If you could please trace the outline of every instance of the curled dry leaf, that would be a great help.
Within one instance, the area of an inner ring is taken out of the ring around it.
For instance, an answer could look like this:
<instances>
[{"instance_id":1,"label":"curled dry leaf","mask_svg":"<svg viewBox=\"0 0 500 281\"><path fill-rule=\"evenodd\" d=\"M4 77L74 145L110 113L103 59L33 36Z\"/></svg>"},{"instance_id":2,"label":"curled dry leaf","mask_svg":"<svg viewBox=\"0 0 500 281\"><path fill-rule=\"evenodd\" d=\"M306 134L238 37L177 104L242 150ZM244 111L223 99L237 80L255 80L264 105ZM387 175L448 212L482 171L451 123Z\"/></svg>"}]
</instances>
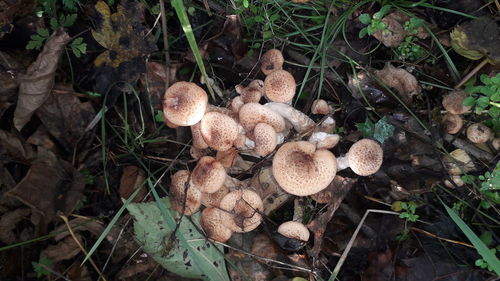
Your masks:
<instances>
[{"instance_id":1,"label":"curled dry leaf","mask_svg":"<svg viewBox=\"0 0 500 281\"><path fill-rule=\"evenodd\" d=\"M72 236L68 236L63 240L54 245L50 245L39 254L42 256L44 256L51 260L51 261L56 262L70 259L76 256L81 250L80 248ZM79 234L75 234L75 235L82 245L81 237Z\"/></svg>"},{"instance_id":2,"label":"curled dry leaf","mask_svg":"<svg viewBox=\"0 0 500 281\"><path fill-rule=\"evenodd\" d=\"M123 170L120 182L119 192L121 198L127 199L139 188L143 187L145 180L145 172L141 169L136 166L126 166ZM143 199L146 194L146 189L142 188L133 200L133 202L139 202Z\"/></svg>"},{"instance_id":3,"label":"curled dry leaf","mask_svg":"<svg viewBox=\"0 0 500 281\"><path fill-rule=\"evenodd\" d=\"M381 70L375 70L374 73L380 80L388 86L397 90L399 96L406 104L410 104L413 96L420 93L421 89L416 78L412 74L405 70L400 68L396 68L389 63Z\"/></svg>"},{"instance_id":4,"label":"curled dry leaf","mask_svg":"<svg viewBox=\"0 0 500 281\"><path fill-rule=\"evenodd\" d=\"M500 50L498 47L500 43L500 29L496 21L489 17L481 17L465 23L456 27L450 34L451 40L451 45L456 52L465 57L476 61L485 55L490 63L497 64L500 60Z\"/></svg>"},{"instance_id":5,"label":"curled dry leaf","mask_svg":"<svg viewBox=\"0 0 500 281\"><path fill-rule=\"evenodd\" d=\"M15 234L14 230L17 224L27 217L31 212L31 210L27 208L19 208L12 211L6 213L1 216L0 221L0 241L6 244L10 244L15 243L18 239Z\"/></svg>"},{"instance_id":6,"label":"curled dry leaf","mask_svg":"<svg viewBox=\"0 0 500 281\"><path fill-rule=\"evenodd\" d=\"M18 100L16 109L14 115L14 126L20 131L30 119L33 113L44 103L51 91L54 85L55 74L60 57L66 45L71 39L69 35L61 29L57 29L50 37L45 44L43 49L34 62L29 66L26 74L20 76L20 83Z\"/></svg>"},{"instance_id":7,"label":"curled dry leaf","mask_svg":"<svg viewBox=\"0 0 500 281\"><path fill-rule=\"evenodd\" d=\"M76 218L69 221L69 223L73 232L89 231L95 238L99 237L104 230L104 226L100 223L96 221L89 219L80 218ZM55 235L54 240L58 241L64 238L69 235L69 232L66 225L64 223L51 232Z\"/></svg>"}]
</instances>

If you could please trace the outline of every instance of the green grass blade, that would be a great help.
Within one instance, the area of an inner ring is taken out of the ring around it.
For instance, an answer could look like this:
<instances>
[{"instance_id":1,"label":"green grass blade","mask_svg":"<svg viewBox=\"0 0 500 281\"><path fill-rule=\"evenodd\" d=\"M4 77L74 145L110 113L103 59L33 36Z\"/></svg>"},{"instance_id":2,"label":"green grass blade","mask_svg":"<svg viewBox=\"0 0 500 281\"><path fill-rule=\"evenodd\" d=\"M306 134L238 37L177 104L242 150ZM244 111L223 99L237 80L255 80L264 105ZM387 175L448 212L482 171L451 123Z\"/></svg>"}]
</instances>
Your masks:
<instances>
[{"instance_id":1,"label":"green grass blade","mask_svg":"<svg viewBox=\"0 0 500 281\"><path fill-rule=\"evenodd\" d=\"M482 257L494 270L496 274L500 276L500 261L488 248L476 234L470 228L453 210L443 203L444 206L449 215L452 219L467 237L472 244L473 244L475 248Z\"/></svg>"},{"instance_id":2,"label":"green grass blade","mask_svg":"<svg viewBox=\"0 0 500 281\"><path fill-rule=\"evenodd\" d=\"M215 100L215 94L209 82L208 76L202 59L201 54L194 36L193 30L188 18L186 11L187 10L182 0L172 0L171 4L174 8L178 18L181 24L197 64L201 72L206 85L213 100Z\"/></svg>"}]
</instances>

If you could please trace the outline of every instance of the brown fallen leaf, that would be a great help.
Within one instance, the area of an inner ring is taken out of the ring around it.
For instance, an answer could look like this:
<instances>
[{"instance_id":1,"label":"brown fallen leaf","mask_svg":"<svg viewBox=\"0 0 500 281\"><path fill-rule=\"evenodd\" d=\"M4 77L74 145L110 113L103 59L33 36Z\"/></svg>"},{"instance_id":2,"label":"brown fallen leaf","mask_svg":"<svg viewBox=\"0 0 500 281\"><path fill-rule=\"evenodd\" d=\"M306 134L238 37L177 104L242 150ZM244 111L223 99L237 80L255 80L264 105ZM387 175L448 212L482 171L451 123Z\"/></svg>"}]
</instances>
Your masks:
<instances>
[{"instance_id":1,"label":"brown fallen leaf","mask_svg":"<svg viewBox=\"0 0 500 281\"><path fill-rule=\"evenodd\" d=\"M72 236L68 236L63 240L54 245L50 245L40 253L40 256L44 256L50 259L51 261L56 262L70 259L76 256L81 250L80 248ZM75 234L81 244L82 244L81 237L79 234Z\"/></svg>"},{"instance_id":2,"label":"brown fallen leaf","mask_svg":"<svg viewBox=\"0 0 500 281\"><path fill-rule=\"evenodd\" d=\"M404 41L405 37L411 34L404 30L403 26L410 18L409 16L398 10L389 14L383 18L382 17L382 21L386 26L387 28L383 30L378 30L372 35L381 42L387 47L397 47ZM415 36L421 39L424 39L428 37L428 35L424 28L421 26L417 28Z\"/></svg>"},{"instance_id":3,"label":"brown fallen leaf","mask_svg":"<svg viewBox=\"0 0 500 281\"><path fill-rule=\"evenodd\" d=\"M40 146L54 153L55 154L59 154L59 150L47 130L43 124L39 125L37 129L25 142L36 146Z\"/></svg>"},{"instance_id":4,"label":"brown fallen leaf","mask_svg":"<svg viewBox=\"0 0 500 281\"><path fill-rule=\"evenodd\" d=\"M6 244L10 244L15 243L18 239L14 230L17 224L27 217L31 212L31 210L27 208L19 208L14 210L13 210L2 215L0 219L0 241Z\"/></svg>"},{"instance_id":5,"label":"brown fallen leaf","mask_svg":"<svg viewBox=\"0 0 500 281\"><path fill-rule=\"evenodd\" d=\"M5 193L16 198L36 211L45 216L49 220L56 219L56 211L61 211L66 215L70 214L81 199L86 182L84 177L67 162L56 158L51 152L46 151L42 154L39 150L38 158L31 165L30 169L26 175L16 187Z\"/></svg>"},{"instance_id":6,"label":"brown fallen leaf","mask_svg":"<svg viewBox=\"0 0 500 281\"><path fill-rule=\"evenodd\" d=\"M394 67L388 62L385 67L381 70L375 70L374 73L383 83L392 88L396 89L400 97L406 104L410 104L413 96L420 93L421 89L416 78L412 74L407 71L403 69Z\"/></svg>"},{"instance_id":7,"label":"brown fallen leaf","mask_svg":"<svg viewBox=\"0 0 500 281\"><path fill-rule=\"evenodd\" d=\"M291 198L291 195L283 190L276 181L272 175L271 167L267 167L259 171L251 180L250 186L252 186L261 197L264 205L264 214L269 215L273 211L277 209L282 205L289 199Z\"/></svg>"},{"instance_id":8,"label":"brown fallen leaf","mask_svg":"<svg viewBox=\"0 0 500 281\"><path fill-rule=\"evenodd\" d=\"M36 158L36 154L32 146L22 141L18 136L4 130L0 130L0 154L10 158L10 159L21 163L25 163L31 160Z\"/></svg>"},{"instance_id":9,"label":"brown fallen leaf","mask_svg":"<svg viewBox=\"0 0 500 281\"><path fill-rule=\"evenodd\" d=\"M88 219L80 218L76 218L69 221L69 223L73 232L89 231L94 237L99 237L104 230L104 226L97 221ZM51 232L57 235L54 236L54 240L58 241L64 238L69 235L69 232L66 225L64 224L58 227Z\"/></svg>"},{"instance_id":10,"label":"brown fallen leaf","mask_svg":"<svg viewBox=\"0 0 500 281\"><path fill-rule=\"evenodd\" d=\"M253 281L258 281L271 280L271 273L263 264L259 262L254 258L239 251L230 248L228 252L225 256L234 263L239 270L234 269L233 267L229 267L228 269L231 280L236 281L244 280L249 278L249 279ZM236 249L241 249L248 252L251 251L252 244L253 238L254 233L234 233L228 243ZM243 278L240 274L242 271L248 278Z\"/></svg>"},{"instance_id":11,"label":"brown fallen leaf","mask_svg":"<svg viewBox=\"0 0 500 281\"><path fill-rule=\"evenodd\" d=\"M45 44L43 49L38 56L35 62L29 66L26 74L19 77L20 81L19 93L17 105L14 115L14 125L17 130L21 130L30 119L33 113L44 103L51 91L54 85L54 80L60 56L64 50L66 45L71 39L69 35L61 29L57 29L50 37Z\"/></svg>"},{"instance_id":12,"label":"brown fallen leaf","mask_svg":"<svg viewBox=\"0 0 500 281\"><path fill-rule=\"evenodd\" d=\"M147 190L144 186L145 180L145 172L141 169L136 166L126 166L123 170L120 182L119 192L121 198L127 199L137 190L135 189L142 188L133 200L133 202L139 202L143 199L146 194Z\"/></svg>"},{"instance_id":13,"label":"brown fallen leaf","mask_svg":"<svg viewBox=\"0 0 500 281\"><path fill-rule=\"evenodd\" d=\"M55 137L62 146L68 151L72 151L77 142L83 135L87 126L95 116L95 111L90 102L81 102L74 92L71 85L56 85L52 93L48 95L46 100L40 108L36 112L37 116L45 126L50 134Z\"/></svg>"},{"instance_id":14,"label":"brown fallen leaf","mask_svg":"<svg viewBox=\"0 0 500 281\"><path fill-rule=\"evenodd\" d=\"M151 270L156 266L158 265L154 260L150 259L148 259L148 261L144 263L133 264L125 266L118 272L117 277L116 275L117 280L125 280L126 278L130 278L141 273Z\"/></svg>"},{"instance_id":15,"label":"brown fallen leaf","mask_svg":"<svg viewBox=\"0 0 500 281\"><path fill-rule=\"evenodd\" d=\"M252 245L251 252L251 253L258 256L274 260L277 260L280 253L280 249L276 245L269 237L269 236L262 234L258 234L254 237ZM267 263L263 260L259 260L258 258L258 261L265 263Z\"/></svg>"},{"instance_id":16,"label":"brown fallen leaf","mask_svg":"<svg viewBox=\"0 0 500 281\"><path fill-rule=\"evenodd\" d=\"M311 195L311 198L317 202L321 204L326 204L331 202L337 198L335 198L336 194L336 191L342 189L344 185L351 185L357 182L357 179L345 178L341 176L337 175L336 175L334 179L328 186L328 187L321 191L315 194Z\"/></svg>"}]
</instances>

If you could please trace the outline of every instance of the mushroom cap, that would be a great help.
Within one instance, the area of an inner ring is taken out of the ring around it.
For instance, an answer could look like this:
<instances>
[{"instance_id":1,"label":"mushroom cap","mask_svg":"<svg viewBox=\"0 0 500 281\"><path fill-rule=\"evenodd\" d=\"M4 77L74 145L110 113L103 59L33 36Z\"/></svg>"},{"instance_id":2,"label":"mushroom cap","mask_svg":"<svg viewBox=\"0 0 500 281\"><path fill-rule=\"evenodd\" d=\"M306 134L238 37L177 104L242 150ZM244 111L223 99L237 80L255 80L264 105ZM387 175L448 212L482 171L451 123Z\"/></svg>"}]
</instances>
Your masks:
<instances>
[{"instance_id":1,"label":"mushroom cap","mask_svg":"<svg viewBox=\"0 0 500 281\"><path fill-rule=\"evenodd\" d=\"M244 103L251 103L249 102L257 103L259 102L262 96L262 90L257 88L250 87L246 87L246 88L242 90L240 95L243 102Z\"/></svg>"},{"instance_id":2,"label":"mushroom cap","mask_svg":"<svg viewBox=\"0 0 500 281\"><path fill-rule=\"evenodd\" d=\"M255 144L255 153L260 156L265 156L271 153L276 148L277 142L277 135L273 127L265 123L258 123L255 127L253 133Z\"/></svg>"},{"instance_id":3,"label":"mushroom cap","mask_svg":"<svg viewBox=\"0 0 500 281\"><path fill-rule=\"evenodd\" d=\"M245 104L242 99L241 96L235 96L231 101L230 107L231 109L234 113L238 113L241 107Z\"/></svg>"},{"instance_id":4,"label":"mushroom cap","mask_svg":"<svg viewBox=\"0 0 500 281\"><path fill-rule=\"evenodd\" d=\"M171 207L178 212L181 213L184 211L184 215L189 216L197 212L201 206L202 192L194 186L185 184L189 181L190 172L186 170L180 170L174 174L171 178L170 192L171 200ZM185 207L183 206L185 201Z\"/></svg>"},{"instance_id":5,"label":"mushroom cap","mask_svg":"<svg viewBox=\"0 0 500 281\"><path fill-rule=\"evenodd\" d=\"M458 115L450 113L446 113L443 117L441 121L442 126L444 131L448 133L449 134L455 134L459 132L463 126L463 122L462 118Z\"/></svg>"},{"instance_id":6,"label":"mushroom cap","mask_svg":"<svg viewBox=\"0 0 500 281\"><path fill-rule=\"evenodd\" d=\"M277 102L285 103L290 102L293 98L295 94L296 87L296 83L294 78L288 71L282 70L276 70L267 76L264 82L264 92L267 98L272 101Z\"/></svg>"},{"instance_id":7,"label":"mushroom cap","mask_svg":"<svg viewBox=\"0 0 500 281\"><path fill-rule=\"evenodd\" d=\"M316 145L316 149L330 149L336 146L340 140L340 136L337 134L330 134L323 132L315 132L309 137L308 141Z\"/></svg>"},{"instance_id":8,"label":"mushroom cap","mask_svg":"<svg viewBox=\"0 0 500 281\"><path fill-rule=\"evenodd\" d=\"M172 123L179 126L190 126L199 122L205 113L208 102L208 97L205 91L194 83L181 81L175 83L168 88L165 93L164 96L163 106L164 116Z\"/></svg>"},{"instance_id":9,"label":"mushroom cap","mask_svg":"<svg viewBox=\"0 0 500 281\"><path fill-rule=\"evenodd\" d=\"M316 99L312 104L311 109L311 113L313 114L317 114L326 115L330 113L330 107L326 101L322 99Z\"/></svg>"},{"instance_id":10,"label":"mushroom cap","mask_svg":"<svg viewBox=\"0 0 500 281\"><path fill-rule=\"evenodd\" d=\"M191 126L190 126L192 137L192 143L195 148L200 149L204 149L208 148L208 144L205 141L201 133L201 122L199 122L195 124Z\"/></svg>"},{"instance_id":11,"label":"mushroom cap","mask_svg":"<svg viewBox=\"0 0 500 281\"><path fill-rule=\"evenodd\" d=\"M299 141L295 142L290 142L286 143L279 148L274 157L272 165L273 175L280 186L288 193L299 196L307 196L319 192L328 186L335 176L337 170L335 157L329 150L316 150L315 145L305 141Z\"/></svg>"},{"instance_id":12,"label":"mushroom cap","mask_svg":"<svg viewBox=\"0 0 500 281\"><path fill-rule=\"evenodd\" d=\"M210 207L219 207L220 203L220 202L224 196L228 193L229 193L229 188L225 185L223 185L219 190L214 193L206 193L202 192L201 203L203 206Z\"/></svg>"},{"instance_id":13,"label":"mushroom cap","mask_svg":"<svg viewBox=\"0 0 500 281\"><path fill-rule=\"evenodd\" d=\"M247 103L240 108L239 115L239 119L240 123L246 131L251 132L258 123L265 123L272 126L276 132L282 132L285 128L285 121L283 117L279 114L268 108L260 104L256 103Z\"/></svg>"},{"instance_id":14,"label":"mushroom cap","mask_svg":"<svg viewBox=\"0 0 500 281\"><path fill-rule=\"evenodd\" d=\"M163 120L165 124L166 125L170 128L173 128L171 129L175 128L179 127L179 126L173 123L169 120L168 120L166 116L166 112L164 110L163 115Z\"/></svg>"},{"instance_id":15,"label":"mushroom cap","mask_svg":"<svg viewBox=\"0 0 500 281\"><path fill-rule=\"evenodd\" d=\"M230 192L220 201L220 208L233 216L233 219L228 219L223 221L223 224L228 228L235 232L250 232L259 226L262 218L261 214L263 211L263 203L259 195L253 191L246 189L242 189Z\"/></svg>"},{"instance_id":16,"label":"mushroom cap","mask_svg":"<svg viewBox=\"0 0 500 281\"><path fill-rule=\"evenodd\" d=\"M283 223L279 226L277 232L286 237L298 240L307 242L308 241L310 236L310 232L309 231L305 225L299 222L293 221L289 221Z\"/></svg>"},{"instance_id":17,"label":"mushroom cap","mask_svg":"<svg viewBox=\"0 0 500 281\"><path fill-rule=\"evenodd\" d=\"M349 150L347 154L349 165L352 170L357 174L362 176L366 176L371 175L377 172L381 166L383 159L383 151L381 147L378 142L368 139L362 139L353 144Z\"/></svg>"},{"instance_id":18,"label":"mushroom cap","mask_svg":"<svg viewBox=\"0 0 500 281\"><path fill-rule=\"evenodd\" d=\"M467 137L471 142L476 143L484 143L488 141L491 135L491 129L488 127L480 123L474 123L468 127L466 133Z\"/></svg>"},{"instance_id":19,"label":"mushroom cap","mask_svg":"<svg viewBox=\"0 0 500 281\"><path fill-rule=\"evenodd\" d=\"M225 170L222 164L214 158L210 156L202 156L195 167L192 172L191 177L191 183L196 187L203 192L209 193L213 193L219 190L222 186L225 180L227 175Z\"/></svg>"},{"instance_id":20,"label":"mushroom cap","mask_svg":"<svg viewBox=\"0 0 500 281\"><path fill-rule=\"evenodd\" d=\"M225 242L231 238L233 232L222 224L222 223L225 218L224 211L216 208L208 207L203 210L201 214L200 223L201 226L206 233L208 238L221 242Z\"/></svg>"},{"instance_id":21,"label":"mushroom cap","mask_svg":"<svg viewBox=\"0 0 500 281\"><path fill-rule=\"evenodd\" d=\"M463 102L468 95L465 91L461 90L459 91L454 91L443 97L442 104L445 109L449 112L453 114L458 114L456 115L462 114L468 111L472 107L463 105Z\"/></svg>"},{"instance_id":22,"label":"mushroom cap","mask_svg":"<svg viewBox=\"0 0 500 281\"><path fill-rule=\"evenodd\" d=\"M263 75L268 75L274 71L282 69L283 63L284 63L284 59L283 55L281 51L277 49L270 49L262 55L261 60L261 71L265 74Z\"/></svg>"},{"instance_id":23,"label":"mushroom cap","mask_svg":"<svg viewBox=\"0 0 500 281\"><path fill-rule=\"evenodd\" d=\"M225 114L217 112L207 112L201 120L201 126L200 128L203 138L208 145L212 148L219 151L224 151L230 149L238 136L238 125L234 119Z\"/></svg>"}]
</instances>

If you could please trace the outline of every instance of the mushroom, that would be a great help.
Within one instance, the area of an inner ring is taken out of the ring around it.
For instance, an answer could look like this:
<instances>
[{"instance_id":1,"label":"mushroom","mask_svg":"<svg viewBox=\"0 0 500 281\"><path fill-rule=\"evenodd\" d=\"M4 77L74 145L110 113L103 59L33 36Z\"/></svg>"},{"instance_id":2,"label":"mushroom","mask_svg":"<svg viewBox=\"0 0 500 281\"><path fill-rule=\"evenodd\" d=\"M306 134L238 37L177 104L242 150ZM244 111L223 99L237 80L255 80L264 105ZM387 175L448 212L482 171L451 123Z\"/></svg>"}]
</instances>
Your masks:
<instances>
[{"instance_id":1,"label":"mushroom","mask_svg":"<svg viewBox=\"0 0 500 281\"><path fill-rule=\"evenodd\" d=\"M330 133L335 129L336 123L334 119L330 116L327 116L319 125L318 130L322 132Z\"/></svg>"},{"instance_id":2,"label":"mushroom","mask_svg":"<svg viewBox=\"0 0 500 281\"><path fill-rule=\"evenodd\" d=\"M220 203L220 202L224 196L228 193L229 193L229 188L224 184L219 190L213 193L202 193L201 202L202 205L206 207L219 207Z\"/></svg>"},{"instance_id":3,"label":"mushroom","mask_svg":"<svg viewBox=\"0 0 500 281\"><path fill-rule=\"evenodd\" d=\"M366 176L371 175L377 172L381 166L383 159L383 151L379 143L373 140L367 139L362 139L353 144L346 155L342 157L337 158L337 167L339 171L349 167L358 175L362 176Z\"/></svg>"},{"instance_id":4,"label":"mushroom","mask_svg":"<svg viewBox=\"0 0 500 281\"><path fill-rule=\"evenodd\" d=\"M264 81L264 93L267 98L271 101L276 102L286 103L291 102L295 93L296 87L296 83L294 77L288 72L284 70L276 70L268 75Z\"/></svg>"},{"instance_id":5,"label":"mushroom","mask_svg":"<svg viewBox=\"0 0 500 281\"><path fill-rule=\"evenodd\" d=\"M285 128L285 121L281 115L266 107L260 104L256 103L247 103L240 108L239 115L239 119L240 123L247 132L251 132L258 123L265 123L272 126L276 132L282 132Z\"/></svg>"},{"instance_id":6,"label":"mushroom","mask_svg":"<svg viewBox=\"0 0 500 281\"><path fill-rule=\"evenodd\" d=\"M321 99L317 99L316 101L315 99L311 107L311 113L314 114L318 114L325 115L329 114L332 110L332 109L325 100Z\"/></svg>"},{"instance_id":7,"label":"mushroom","mask_svg":"<svg viewBox=\"0 0 500 281\"><path fill-rule=\"evenodd\" d=\"M448 133L449 134L455 134L459 132L463 126L463 122L462 118L458 115L450 113L446 113L443 117L441 121L442 126L444 131Z\"/></svg>"},{"instance_id":8,"label":"mushroom","mask_svg":"<svg viewBox=\"0 0 500 281\"><path fill-rule=\"evenodd\" d=\"M208 238L221 242L225 242L231 238L233 231L224 226L223 220L227 218L227 214L225 214L222 210L212 207L208 207L203 210L201 216L200 220L200 224L203 229L206 233Z\"/></svg>"},{"instance_id":9,"label":"mushroom","mask_svg":"<svg viewBox=\"0 0 500 281\"><path fill-rule=\"evenodd\" d=\"M315 122L304 113L287 104L275 102L269 102L263 106L268 108L272 111L278 114L290 122L293 126L296 131L300 134L305 132L315 126ZM240 119L241 121L241 116Z\"/></svg>"},{"instance_id":10,"label":"mushroom","mask_svg":"<svg viewBox=\"0 0 500 281\"><path fill-rule=\"evenodd\" d=\"M208 97L205 91L194 83L181 81L175 83L168 88L164 94L163 107L164 116L172 123L179 126L190 126L199 122L205 113L208 102Z\"/></svg>"},{"instance_id":11,"label":"mushroom","mask_svg":"<svg viewBox=\"0 0 500 281\"><path fill-rule=\"evenodd\" d=\"M261 60L261 71L265 74L263 75L268 75L273 72L277 70L281 70L284 62L284 58L282 53L280 50L276 49L270 49L262 55Z\"/></svg>"},{"instance_id":12,"label":"mushroom","mask_svg":"<svg viewBox=\"0 0 500 281\"><path fill-rule=\"evenodd\" d=\"M190 175L189 171L185 170L180 170L174 174L171 178L170 192L171 200L171 207L178 212L183 214L187 216L190 216L198 211L201 205L202 194L200 190L194 186L188 184Z\"/></svg>"},{"instance_id":13,"label":"mushroom","mask_svg":"<svg viewBox=\"0 0 500 281\"><path fill-rule=\"evenodd\" d=\"M225 114L217 112L207 112L203 117L201 121L200 131L206 143L212 148L219 151L223 151L227 150L232 147L233 143L238 137L238 125L234 119Z\"/></svg>"},{"instance_id":14,"label":"mushroom","mask_svg":"<svg viewBox=\"0 0 500 281\"><path fill-rule=\"evenodd\" d=\"M265 123L258 123L255 127L253 132L253 136L255 143L255 153L260 156L265 156L271 153L276 148L277 142L277 136L275 131L273 127Z\"/></svg>"},{"instance_id":15,"label":"mushroom","mask_svg":"<svg viewBox=\"0 0 500 281\"><path fill-rule=\"evenodd\" d=\"M208 144L205 141L202 135L201 130L201 122L198 122L190 127L192 136L192 143L195 148L200 149L206 149L208 148Z\"/></svg>"},{"instance_id":16,"label":"mushroom","mask_svg":"<svg viewBox=\"0 0 500 281\"><path fill-rule=\"evenodd\" d=\"M253 191L246 189L242 189L230 192L220 201L220 209L221 209L231 216L225 217L233 219L223 219L223 225L235 232L250 232L259 226L262 218L261 214L263 211L263 203L259 195Z\"/></svg>"},{"instance_id":17,"label":"mushroom","mask_svg":"<svg viewBox=\"0 0 500 281\"><path fill-rule=\"evenodd\" d=\"M196 187L203 192L208 193L213 193L219 190L222 186L227 175L225 170L222 164L214 158L210 156L202 156L195 167L192 172L191 179L191 184Z\"/></svg>"},{"instance_id":18,"label":"mushroom","mask_svg":"<svg viewBox=\"0 0 500 281\"><path fill-rule=\"evenodd\" d=\"M330 134L323 132L315 132L309 137L308 141L316 146L316 149L330 149L336 146L340 140L340 136L337 134Z\"/></svg>"},{"instance_id":19,"label":"mushroom","mask_svg":"<svg viewBox=\"0 0 500 281\"><path fill-rule=\"evenodd\" d=\"M476 143L484 143L488 141L491 135L491 129L488 127L480 123L474 123L468 127L466 133L467 137L471 142Z\"/></svg>"},{"instance_id":20,"label":"mushroom","mask_svg":"<svg viewBox=\"0 0 500 281\"><path fill-rule=\"evenodd\" d=\"M231 109L234 113L238 113L241 107L245 104L242 99L241 96L235 96L231 101L230 107Z\"/></svg>"},{"instance_id":21,"label":"mushroom","mask_svg":"<svg viewBox=\"0 0 500 281\"><path fill-rule=\"evenodd\" d=\"M461 90L462 91L454 91L443 97L442 104L445 109L449 112L453 114L458 114L456 115L462 114L468 111L472 107L468 106L464 106L463 102L467 96L467 94L465 91Z\"/></svg>"},{"instance_id":22,"label":"mushroom","mask_svg":"<svg viewBox=\"0 0 500 281\"><path fill-rule=\"evenodd\" d=\"M500 138L494 138L492 141L492 147L497 151L499 151L500 149Z\"/></svg>"},{"instance_id":23,"label":"mushroom","mask_svg":"<svg viewBox=\"0 0 500 281\"><path fill-rule=\"evenodd\" d=\"M178 127L179 127L179 126L173 123L169 120L167 118L165 112L163 112L163 120L165 124L166 125L170 128L174 129Z\"/></svg>"},{"instance_id":24,"label":"mushroom","mask_svg":"<svg viewBox=\"0 0 500 281\"><path fill-rule=\"evenodd\" d=\"M272 169L273 175L280 186L288 193L299 196L307 196L318 192L326 188L333 179L336 173L337 168L335 156L330 151L322 149L317 150L314 144L304 141L299 141L295 142L288 142L283 145L277 150L272 163Z\"/></svg>"},{"instance_id":25,"label":"mushroom","mask_svg":"<svg viewBox=\"0 0 500 281\"><path fill-rule=\"evenodd\" d=\"M288 238L299 240L305 242L309 241L310 233L309 231L305 225L299 222L295 221L288 221L283 223L278 227L278 228L277 232L282 235Z\"/></svg>"}]
</instances>

